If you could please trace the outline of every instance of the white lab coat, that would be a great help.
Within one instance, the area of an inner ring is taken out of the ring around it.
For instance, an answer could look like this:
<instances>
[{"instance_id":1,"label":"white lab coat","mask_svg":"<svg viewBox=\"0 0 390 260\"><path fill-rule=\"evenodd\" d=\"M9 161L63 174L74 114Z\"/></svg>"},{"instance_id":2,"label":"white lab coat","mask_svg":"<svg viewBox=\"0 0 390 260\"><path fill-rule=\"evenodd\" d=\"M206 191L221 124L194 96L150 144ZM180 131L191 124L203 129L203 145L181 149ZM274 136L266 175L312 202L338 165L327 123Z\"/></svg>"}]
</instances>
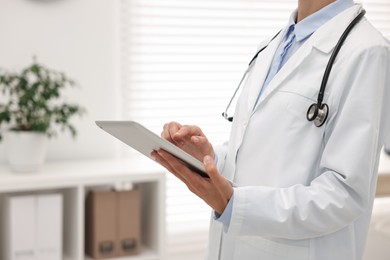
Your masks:
<instances>
[{"instance_id":1,"label":"white lab coat","mask_svg":"<svg viewBox=\"0 0 390 260\"><path fill-rule=\"evenodd\" d=\"M248 77L237 104L230 138L227 146L216 148L220 172L235 185L232 216L229 228L224 231L221 222L211 219L208 260L237 260L356 260L362 258L374 195L380 150L390 130L390 44L372 26L365 18L352 30L338 55L329 79L324 100L330 107L330 113L325 125L319 128L305 118L310 105L316 101L324 71L334 46L347 26L357 15L362 8L359 4L341 13L316 31L311 37L287 62L269 84L253 111L256 98L264 81L274 53L284 33L279 34L259 56Z\"/></svg>"}]
</instances>

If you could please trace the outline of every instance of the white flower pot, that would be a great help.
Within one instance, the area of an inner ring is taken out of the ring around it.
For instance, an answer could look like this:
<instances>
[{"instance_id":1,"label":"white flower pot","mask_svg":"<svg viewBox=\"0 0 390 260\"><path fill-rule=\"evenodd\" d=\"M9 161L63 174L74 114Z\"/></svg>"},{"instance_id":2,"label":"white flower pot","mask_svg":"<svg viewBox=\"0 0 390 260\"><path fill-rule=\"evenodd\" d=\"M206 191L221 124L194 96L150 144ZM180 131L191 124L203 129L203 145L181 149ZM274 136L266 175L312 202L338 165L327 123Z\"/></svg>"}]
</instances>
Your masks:
<instances>
[{"instance_id":1,"label":"white flower pot","mask_svg":"<svg viewBox=\"0 0 390 260\"><path fill-rule=\"evenodd\" d=\"M36 132L30 131L7 131L4 137L7 159L9 163L12 170L16 172L31 172L38 171L44 163L46 157L47 137L45 133Z\"/></svg>"}]
</instances>

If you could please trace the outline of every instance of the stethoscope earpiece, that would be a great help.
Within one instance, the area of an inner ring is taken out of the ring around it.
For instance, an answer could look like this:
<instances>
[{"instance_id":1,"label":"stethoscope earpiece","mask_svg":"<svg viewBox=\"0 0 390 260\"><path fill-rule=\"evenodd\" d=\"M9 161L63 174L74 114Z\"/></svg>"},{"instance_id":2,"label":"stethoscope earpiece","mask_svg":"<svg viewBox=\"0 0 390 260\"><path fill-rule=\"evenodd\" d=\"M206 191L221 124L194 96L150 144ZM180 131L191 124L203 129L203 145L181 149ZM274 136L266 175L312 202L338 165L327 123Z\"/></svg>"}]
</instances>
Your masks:
<instances>
[{"instance_id":1,"label":"stethoscope earpiece","mask_svg":"<svg viewBox=\"0 0 390 260\"><path fill-rule=\"evenodd\" d=\"M228 113L223 112L222 115L224 118L230 122L234 121L233 120L233 117L230 117L226 114Z\"/></svg>"},{"instance_id":2,"label":"stethoscope earpiece","mask_svg":"<svg viewBox=\"0 0 390 260\"><path fill-rule=\"evenodd\" d=\"M325 103L320 105L320 109L317 103L313 103L309 108L307 112L307 116L306 116L308 121L314 121L314 125L317 127L321 127L325 122L328 116L329 112L329 108L327 104Z\"/></svg>"}]
</instances>

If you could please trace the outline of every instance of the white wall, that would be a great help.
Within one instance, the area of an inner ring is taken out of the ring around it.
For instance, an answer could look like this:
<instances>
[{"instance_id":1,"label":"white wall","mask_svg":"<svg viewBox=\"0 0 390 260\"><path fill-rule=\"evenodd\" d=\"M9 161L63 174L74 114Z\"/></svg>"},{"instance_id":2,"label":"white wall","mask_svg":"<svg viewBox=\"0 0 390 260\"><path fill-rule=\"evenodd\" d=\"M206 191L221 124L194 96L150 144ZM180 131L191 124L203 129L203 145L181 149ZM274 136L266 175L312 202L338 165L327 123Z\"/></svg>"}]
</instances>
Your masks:
<instances>
[{"instance_id":1,"label":"white wall","mask_svg":"<svg viewBox=\"0 0 390 260\"><path fill-rule=\"evenodd\" d=\"M116 144L111 137L95 126L94 119L116 119L119 114L119 106L116 102L119 88L118 84L117 43L116 21L118 17L116 8L117 4L115 0L0 0L0 68L19 70L31 63L33 54L37 56L38 61L49 67L64 72L79 83L80 87L66 92L67 99L78 103L86 108L88 113L80 119L73 120L79 133L77 139L73 140L68 133L60 135L56 138L50 140L48 150L48 161L115 157L117 153ZM5 162L4 147L3 141L0 145L0 162Z\"/></svg>"}]
</instances>

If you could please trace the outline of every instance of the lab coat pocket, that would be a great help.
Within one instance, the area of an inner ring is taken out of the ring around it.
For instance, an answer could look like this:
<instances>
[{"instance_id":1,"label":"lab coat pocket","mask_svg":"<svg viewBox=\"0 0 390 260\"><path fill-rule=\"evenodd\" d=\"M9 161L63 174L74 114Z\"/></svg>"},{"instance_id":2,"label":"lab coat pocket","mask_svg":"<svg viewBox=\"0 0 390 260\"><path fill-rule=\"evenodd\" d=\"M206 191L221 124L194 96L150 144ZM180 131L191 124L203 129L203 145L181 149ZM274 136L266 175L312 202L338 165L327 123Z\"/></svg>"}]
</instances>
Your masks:
<instances>
[{"instance_id":1,"label":"lab coat pocket","mask_svg":"<svg viewBox=\"0 0 390 260\"><path fill-rule=\"evenodd\" d=\"M309 125L307 119L307 113L309 108L313 103L317 103L318 94L319 92L319 88L303 86L298 89L287 89L278 91L278 95L283 96L286 101L285 109L287 110L288 117L291 121L289 125L299 127L305 127ZM328 98L328 93L325 93L324 98L325 102Z\"/></svg>"},{"instance_id":2,"label":"lab coat pocket","mask_svg":"<svg viewBox=\"0 0 390 260\"><path fill-rule=\"evenodd\" d=\"M262 255L267 256L271 259L280 260L284 259L295 260L309 260L310 256L309 249L309 240L291 240L281 239L273 240L255 236L246 236L239 239L248 246L252 247L252 250L259 251L257 255Z\"/></svg>"},{"instance_id":3,"label":"lab coat pocket","mask_svg":"<svg viewBox=\"0 0 390 260\"><path fill-rule=\"evenodd\" d=\"M317 102L317 98L319 89L310 87L303 87L302 89L296 90L283 90L279 91L279 94L283 95L287 95L288 100L287 105L286 107L288 111L299 116L303 116L306 117L306 113L310 105Z\"/></svg>"}]
</instances>

